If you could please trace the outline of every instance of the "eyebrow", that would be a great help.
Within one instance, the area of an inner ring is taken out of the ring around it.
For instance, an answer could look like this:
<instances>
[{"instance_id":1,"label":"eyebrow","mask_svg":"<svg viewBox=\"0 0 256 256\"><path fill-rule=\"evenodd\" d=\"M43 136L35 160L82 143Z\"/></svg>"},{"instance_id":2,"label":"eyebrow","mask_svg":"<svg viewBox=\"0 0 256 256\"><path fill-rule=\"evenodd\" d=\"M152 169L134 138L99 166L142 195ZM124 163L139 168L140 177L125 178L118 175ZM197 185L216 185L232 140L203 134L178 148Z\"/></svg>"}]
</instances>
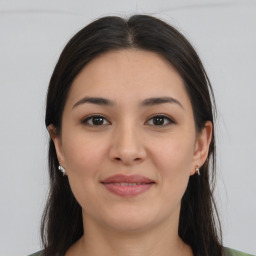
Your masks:
<instances>
[{"instance_id":1,"label":"eyebrow","mask_svg":"<svg viewBox=\"0 0 256 256\"><path fill-rule=\"evenodd\" d=\"M184 109L183 105L176 99L172 97L152 97L154 98L150 98L143 100L141 105L144 106L150 106L162 104L167 103L173 103L178 105L183 109ZM99 105L103 105L107 106L110 105L114 105L114 102L108 99L99 97L84 97L74 104L73 107L74 108L80 105L85 103L89 103Z\"/></svg>"},{"instance_id":2,"label":"eyebrow","mask_svg":"<svg viewBox=\"0 0 256 256\"><path fill-rule=\"evenodd\" d=\"M172 97L152 97L154 98L150 98L143 100L142 105L145 106L149 106L161 104L168 103L173 103L178 105L183 109L184 109L183 105L176 99Z\"/></svg>"},{"instance_id":3,"label":"eyebrow","mask_svg":"<svg viewBox=\"0 0 256 256\"><path fill-rule=\"evenodd\" d=\"M104 98L98 97L85 97L83 98L74 104L73 107L74 108L80 105L85 103L89 103L99 105L114 105L114 102L110 100Z\"/></svg>"}]
</instances>

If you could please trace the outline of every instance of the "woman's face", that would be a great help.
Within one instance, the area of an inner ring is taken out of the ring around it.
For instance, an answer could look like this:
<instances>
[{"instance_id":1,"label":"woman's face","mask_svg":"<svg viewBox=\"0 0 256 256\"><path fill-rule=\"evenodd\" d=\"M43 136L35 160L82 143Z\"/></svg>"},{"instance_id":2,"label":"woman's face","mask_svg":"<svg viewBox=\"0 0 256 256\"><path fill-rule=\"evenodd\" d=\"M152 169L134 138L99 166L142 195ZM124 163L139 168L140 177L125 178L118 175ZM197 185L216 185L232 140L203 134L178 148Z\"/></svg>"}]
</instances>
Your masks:
<instances>
[{"instance_id":1,"label":"woman's face","mask_svg":"<svg viewBox=\"0 0 256 256\"><path fill-rule=\"evenodd\" d=\"M206 158L211 137L211 123L207 121L205 129L200 134L196 134L192 108L190 100L187 94L180 76L170 64L158 55L148 51L130 49L108 52L94 59L81 71L72 84L63 113L61 136L55 136L53 125L49 128L56 147L59 162L66 170L72 191L83 210L84 221L103 227L126 231L145 230L161 224L167 225L176 225L178 221L181 199L186 189L189 177L195 173L195 167L202 165Z\"/></svg>"}]
</instances>

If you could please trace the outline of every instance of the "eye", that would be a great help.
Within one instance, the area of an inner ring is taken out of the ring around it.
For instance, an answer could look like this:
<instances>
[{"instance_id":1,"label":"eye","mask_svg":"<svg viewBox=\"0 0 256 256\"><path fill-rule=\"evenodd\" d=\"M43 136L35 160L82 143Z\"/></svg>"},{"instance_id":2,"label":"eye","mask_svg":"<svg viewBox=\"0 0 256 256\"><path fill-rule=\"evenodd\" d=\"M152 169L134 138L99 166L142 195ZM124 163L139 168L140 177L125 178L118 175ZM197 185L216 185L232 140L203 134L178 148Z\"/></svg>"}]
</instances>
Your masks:
<instances>
[{"instance_id":1,"label":"eye","mask_svg":"<svg viewBox=\"0 0 256 256\"><path fill-rule=\"evenodd\" d=\"M110 123L106 118L100 115L95 115L87 117L81 122L84 124L92 126L96 126L109 125Z\"/></svg>"},{"instance_id":2,"label":"eye","mask_svg":"<svg viewBox=\"0 0 256 256\"><path fill-rule=\"evenodd\" d=\"M175 123L171 118L166 116L167 115L158 115L151 117L146 123L146 124L156 126L164 126Z\"/></svg>"}]
</instances>

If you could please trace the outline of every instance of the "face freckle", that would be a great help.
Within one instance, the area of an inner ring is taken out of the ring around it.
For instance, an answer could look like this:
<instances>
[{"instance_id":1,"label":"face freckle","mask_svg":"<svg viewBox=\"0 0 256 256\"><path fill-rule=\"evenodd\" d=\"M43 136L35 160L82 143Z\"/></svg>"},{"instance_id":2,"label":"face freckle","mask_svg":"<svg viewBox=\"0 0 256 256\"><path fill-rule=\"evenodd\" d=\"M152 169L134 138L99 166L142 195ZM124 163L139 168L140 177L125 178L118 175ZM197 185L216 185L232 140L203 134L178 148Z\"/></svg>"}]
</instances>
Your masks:
<instances>
[{"instance_id":1,"label":"face freckle","mask_svg":"<svg viewBox=\"0 0 256 256\"><path fill-rule=\"evenodd\" d=\"M72 84L64 110L63 115L61 137L54 140L59 161L66 169L71 188L82 209L85 222L96 222L114 229L123 230L136 230L149 228L159 223L171 223L178 218L181 199L185 191L190 176L198 159L198 142L195 129L192 107L181 77L167 61L155 53L141 50L130 49L108 52L94 59L81 71ZM109 190L102 181L114 175L139 175L154 181L148 190L133 196L122 196Z\"/></svg>"}]
</instances>

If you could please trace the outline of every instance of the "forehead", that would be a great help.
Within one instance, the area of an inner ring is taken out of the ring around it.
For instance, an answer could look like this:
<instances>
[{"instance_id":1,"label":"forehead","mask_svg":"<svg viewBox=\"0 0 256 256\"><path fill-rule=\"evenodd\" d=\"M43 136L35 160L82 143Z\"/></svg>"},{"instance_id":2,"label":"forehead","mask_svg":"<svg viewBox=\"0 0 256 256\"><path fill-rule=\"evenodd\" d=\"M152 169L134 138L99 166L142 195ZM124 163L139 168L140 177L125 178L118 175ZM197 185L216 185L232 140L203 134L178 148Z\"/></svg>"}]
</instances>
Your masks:
<instances>
[{"instance_id":1,"label":"forehead","mask_svg":"<svg viewBox=\"0 0 256 256\"><path fill-rule=\"evenodd\" d=\"M121 98L132 101L136 100L141 101L145 99L145 98L169 96L178 98L183 101L190 101L187 94L181 77L170 63L161 56L156 53L148 51L135 49L126 49L124 50L110 51L99 56L94 59L85 66L75 79L72 84L69 95L68 100L73 102L84 96L94 96L110 98L117 101Z\"/></svg>"}]
</instances>

